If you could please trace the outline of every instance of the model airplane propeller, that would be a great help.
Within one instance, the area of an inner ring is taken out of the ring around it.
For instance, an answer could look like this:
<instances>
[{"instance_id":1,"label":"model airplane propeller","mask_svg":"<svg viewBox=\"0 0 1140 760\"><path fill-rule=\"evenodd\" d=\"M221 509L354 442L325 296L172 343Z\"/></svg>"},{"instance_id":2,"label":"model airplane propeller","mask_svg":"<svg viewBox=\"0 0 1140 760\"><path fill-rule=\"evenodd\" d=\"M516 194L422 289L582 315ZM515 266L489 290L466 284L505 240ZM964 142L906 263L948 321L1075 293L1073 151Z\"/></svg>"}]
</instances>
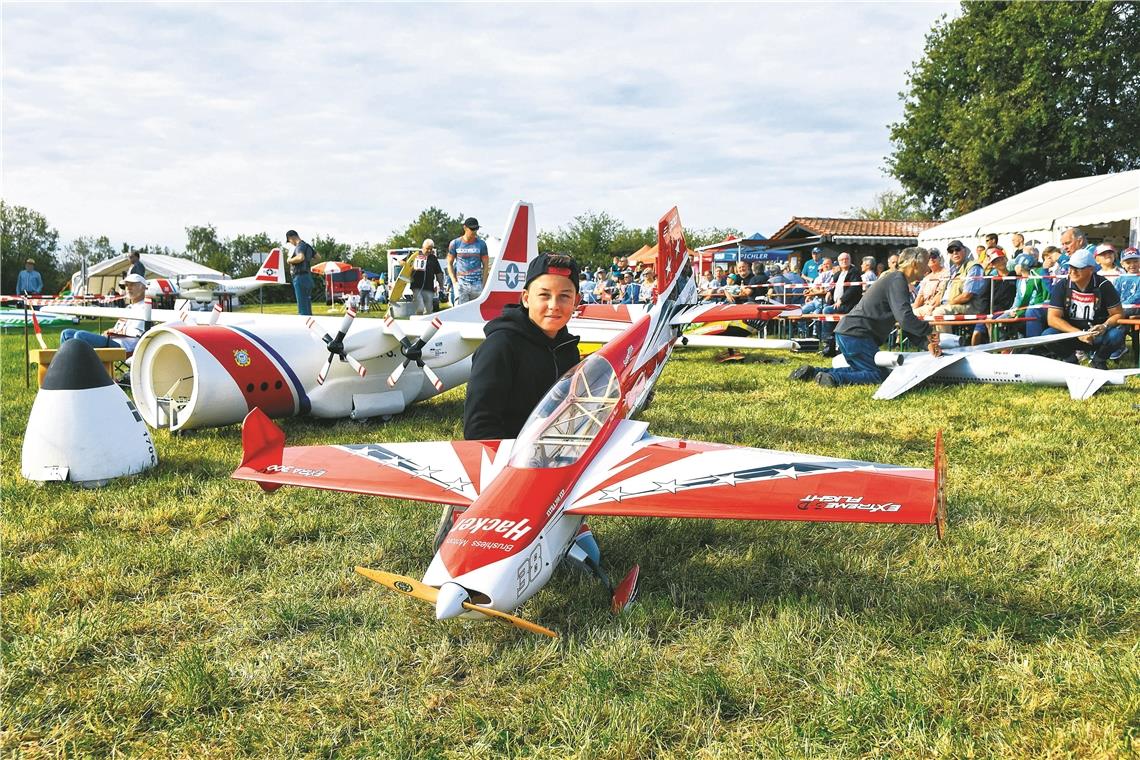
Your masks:
<instances>
[{"instance_id":1,"label":"model airplane propeller","mask_svg":"<svg viewBox=\"0 0 1140 760\"><path fill-rule=\"evenodd\" d=\"M675 208L658 222L658 272L671 273L653 307L560 379L535 408L516 439L285 447L284 434L258 408L250 412L243 426L243 460L233 477L256 481L267 490L292 485L450 505L462 510L442 526L438 547L422 581L360 568L356 571L384 586L434 605L437 619L497 617L548 636L553 632L511 614L548 582L563 560L599 579L611 593L611 609L619 613L636 597L639 574L636 566L615 587L601 568L600 551L585 520L593 515L712 519L758 519L935 525L941 537L945 520L942 484L945 466L940 434L935 441L935 467L924 469L653 436L645 423L632 418L647 404L697 295L679 218ZM769 319L784 308L759 313Z\"/></svg>"},{"instance_id":2,"label":"model airplane propeller","mask_svg":"<svg viewBox=\"0 0 1140 760\"><path fill-rule=\"evenodd\" d=\"M387 380L388 386L395 387L404 371L411 362L415 362L429 380L437 390L442 390L443 383L431 368L422 359L423 348L427 345L443 325L438 317L432 320L429 326L414 343L409 339L396 320L389 316L384 320L384 324L400 342L400 350L405 359L403 363L397 365Z\"/></svg>"},{"instance_id":3,"label":"model airplane propeller","mask_svg":"<svg viewBox=\"0 0 1140 760\"><path fill-rule=\"evenodd\" d=\"M344 348L344 340L356 317L356 309L349 305L335 337L323 332L320 327L312 317L307 320L306 325L314 339L322 343L327 347L329 355L327 360L317 374L317 381L319 385L323 385L333 365L334 359L339 357L343 362L347 362L360 377L366 377L367 369L351 354Z\"/></svg>"}]
</instances>

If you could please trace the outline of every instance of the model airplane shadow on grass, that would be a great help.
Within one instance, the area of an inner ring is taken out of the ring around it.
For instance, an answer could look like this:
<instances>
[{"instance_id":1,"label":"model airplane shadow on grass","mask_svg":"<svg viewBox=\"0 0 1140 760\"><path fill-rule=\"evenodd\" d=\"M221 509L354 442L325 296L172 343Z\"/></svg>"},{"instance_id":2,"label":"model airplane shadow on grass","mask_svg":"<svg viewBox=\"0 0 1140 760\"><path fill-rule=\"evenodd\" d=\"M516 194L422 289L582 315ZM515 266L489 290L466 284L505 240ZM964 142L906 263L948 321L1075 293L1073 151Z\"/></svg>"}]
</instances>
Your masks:
<instances>
[{"instance_id":1,"label":"model airplane shadow on grass","mask_svg":"<svg viewBox=\"0 0 1140 760\"><path fill-rule=\"evenodd\" d=\"M631 419L646 405L697 295L679 217L675 208L658 222L658 270L665 288L648 312L561 378L537 405L516 440L450 441L427 443L385 443L284 448L284 434L258 409L251 411L243 426L243 460L233 477L256 481L267 490L293 485L451 505L464 509L441 540L422 581L361 567L356 572L389 588L434 605L437 619L499 617L527 630L555 637L555 632L510 614L543 587L564 559L598 578L610 590L612 610L619 613L637 596L637 565L618 584L611 583L585 518L596 515L675 518L821 521L937 525L940 535L944 524L942 483L945 464L939 435L932 470L652 436L647 423ZM780 306L765 312L770 319L785 309Z\"/></svg>"},{"instance_id":2,"label":"model airplane shadow on grass","mask_svg":"<svg viewBox=\"0 0 1140 760\"><path fill-rule=\"evenodd\" d=\"M1074 338L1086 332L1048 335L972 346L944 348L943 356L935 357L927 352L878 352L874 358L878 366L889 369L890 373L873 395L873 399L884 400L896 398L924 382L1005 384L1024 383L1067 387L1073 400L1086 400L1104 385L1124 385L1129 375L1140 374L1140 369L1099 370L1032 354L995 354L990 352L1032 347ZM833 367L847 367L845 359L841 355L833 360Z\"/></svg>"}]
</instances>

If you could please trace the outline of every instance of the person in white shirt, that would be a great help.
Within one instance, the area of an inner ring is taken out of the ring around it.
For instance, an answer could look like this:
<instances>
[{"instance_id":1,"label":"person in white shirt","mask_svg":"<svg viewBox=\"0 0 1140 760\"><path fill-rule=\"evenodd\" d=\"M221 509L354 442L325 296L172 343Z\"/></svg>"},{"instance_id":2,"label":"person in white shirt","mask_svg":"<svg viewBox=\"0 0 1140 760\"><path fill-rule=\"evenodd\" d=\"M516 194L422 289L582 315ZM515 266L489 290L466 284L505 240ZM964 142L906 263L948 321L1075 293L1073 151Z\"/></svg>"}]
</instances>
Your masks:
<instances>
[{"instance_id":1,"label":"person in white shirt","mask_svg":"<svg viewBox=\"0 0 1140 760\"><path fill-rule=\"evenodd\" d=\"M60 337L61 342L72 339L80 339L95 348L106 348L121 347L131 354L147 327L146 322L149 316L150 307L144 301L147 284L147 280L139 274L133 273L125 276L119 285L125 288L128 302L127 310L138 315L134 318L120 318L112 328L99 334L83 330L69 329L62 330Z\"/></svg>"}]
</instances>

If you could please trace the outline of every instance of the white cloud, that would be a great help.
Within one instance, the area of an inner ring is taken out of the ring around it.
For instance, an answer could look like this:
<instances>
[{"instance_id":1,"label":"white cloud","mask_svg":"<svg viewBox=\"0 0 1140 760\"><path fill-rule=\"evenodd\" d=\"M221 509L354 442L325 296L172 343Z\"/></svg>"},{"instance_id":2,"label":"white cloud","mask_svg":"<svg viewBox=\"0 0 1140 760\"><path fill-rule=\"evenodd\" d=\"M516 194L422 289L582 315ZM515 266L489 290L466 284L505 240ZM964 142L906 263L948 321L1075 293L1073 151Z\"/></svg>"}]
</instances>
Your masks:
<instances>
[{"instance_id":1,"label":"white cloud","mask_svg":"<svg viewBox=\"0 0 1140 760\"><path fill-rule=\"evenodd\" d=\"M793 214L835 215L889 185L879 170L889 149L886 125L902 114L897 94L933 20L954 8L948 4L642 5L103 4L99 5L7 5L3 30L3 197L44 213L65 239L104 233L116 241L184 246L186 225L213 223L224 236L265 231L277 237L289 226L354 242L381 240L429 205L477 216L494 232L518 198L535 202L541 228L555 228L586 209L604 210L634 226L651 226L665 209L677 203L688 227L729 226L772 232Z\"/></svg>"}]
</instances>

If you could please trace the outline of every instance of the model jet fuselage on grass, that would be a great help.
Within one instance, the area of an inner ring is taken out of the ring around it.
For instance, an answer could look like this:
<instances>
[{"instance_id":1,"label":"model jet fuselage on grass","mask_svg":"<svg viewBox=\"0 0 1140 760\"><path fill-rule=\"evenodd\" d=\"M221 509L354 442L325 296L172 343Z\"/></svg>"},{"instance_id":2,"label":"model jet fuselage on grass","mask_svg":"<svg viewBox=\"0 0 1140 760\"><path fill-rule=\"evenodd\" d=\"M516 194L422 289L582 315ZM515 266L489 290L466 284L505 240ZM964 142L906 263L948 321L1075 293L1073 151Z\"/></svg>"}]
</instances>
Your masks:
<instances>
[{"instance_id":1,"label":"model jet fuselage on grass","mask_svg":"<svg viewBox=\"0 0 1140 760\"><path fill-rule=\"evenodd\" d=\"M536 407L516 439L285 448L282 431L255 409L243 427L244 458L234 477L256 481L268 490L287 484L448 504L464 509L443 537L422 581L358 567L361 574L402 593L434 603L437 618L494 616L553 637L553 632L510 614L544 585L564 559L595 574L610 588L615 612L626 607L637 590L637 567L615 587L601 569L600 555L584 520L593 515L900 523L942 525L942 453L938 441L933 470L650 436L646 423L631 419L649 400L696 294L678 213L674 209L659 221L659 270L665 288L648 312L561 378Z\"/></svg>"}]
</instances>

